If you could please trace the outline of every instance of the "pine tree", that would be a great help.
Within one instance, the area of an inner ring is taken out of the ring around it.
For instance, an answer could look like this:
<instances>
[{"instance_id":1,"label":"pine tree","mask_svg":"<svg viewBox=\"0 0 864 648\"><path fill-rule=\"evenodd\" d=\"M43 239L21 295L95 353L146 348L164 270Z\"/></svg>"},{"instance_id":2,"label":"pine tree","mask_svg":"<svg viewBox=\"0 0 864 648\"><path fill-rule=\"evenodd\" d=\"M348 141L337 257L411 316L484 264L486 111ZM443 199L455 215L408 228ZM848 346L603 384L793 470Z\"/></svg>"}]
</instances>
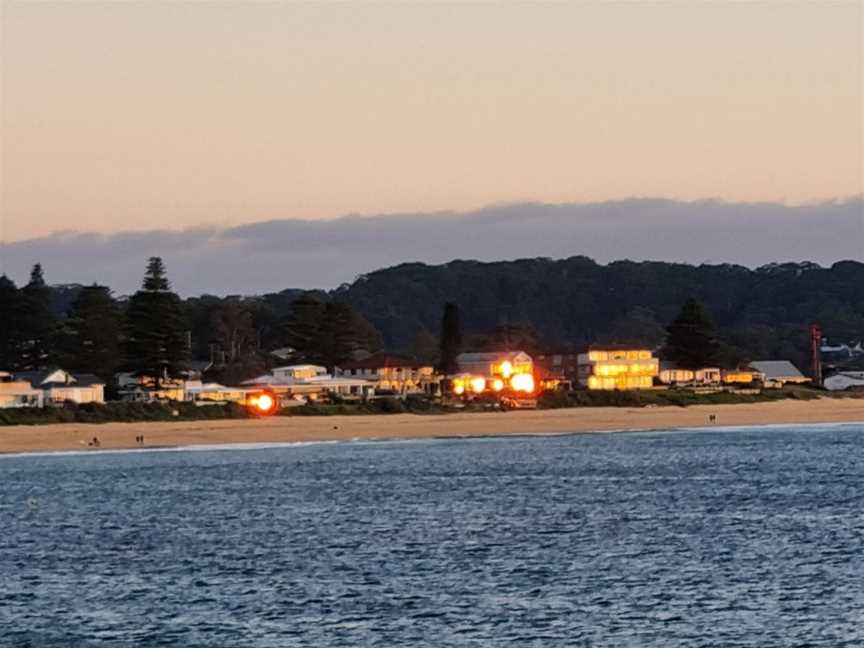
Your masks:
<instances>
[{"instance_id":1,"label":"pine tree","mask_svg":"<svg viewBox=\"0 0 864 648\"><path fill-rule=\"evenodd\" d=\"M439 371L445 374L452 374L458 371L457 357L461 351L462 339L458 305L449 302L445 304L441 327Z\"/></svg>"},{"instance_id":2,"label":"pine tree","mask_svg":"<svg viewBox=\"0 0 864 648\"><path fill-rule=\"evenodd\" d=\"M311 295L304 295L294 300L291 304L291 312L282 324L282 336L288 346L292 347L308 360L313 360L319 355L317 347L320 341L320 334L324 313L325 306L322 301Z\"/></svg>"},{"instance_id":3,"label":"pine tree","mask_svg":"<svg viewBox=\"0 0 864 648\"><path fill-rule=\"evenodd\" d=\"M354 313L349 305L341 302L330 302L325 305L323 313L318 343L318 358L329 369L351 358L352 352L358 348L357 333L353 327L354 321Z\"/></svg>"},{"instance_id":4,"label":"pine tree","mask_svg":"<svg viewBox=\"0 0 864 648\"><path fill-rule=\"evenodd\" d=\"M182 302L170 288L161 258L153 257L149 261L142 288L130 298L126 314L126 343L127 361L130 367L139 374L154 377L158 386L163 379L177 378L187 366L189 351L186 333L187 329Z\"/></svg>"},{"instance_id":5,"label":"pine tree","mask_svg":"<svg viewBox=\"0 0 864 648\"><path fill-rule=\"evenodd\" d=\"M45 282L41 264L37 263L32 269L29 282L21 290L23 314L22 327L22 338L20 364L22 370L36 370L45 367L53 361L57 331L57 320L51 309L51 293Z\"/></svg>"},{"instance_id":6,"label":"pine tree","mask_svg":"<svg viewBox=\"0 0 864 648\"><path fill-rule=\"evenodd\" d=\"M683 306L679 314L667 328L667 335L664 356L682 368L689 369L697 369L716 365L718 361L720 346L715 334L713 324L701 304L691 297Z\"/></svg>"},{"instance_id":7,"label":"pine tree","mask_svg":"<svg viewBox=\"0 0 864 648\"><path fill-rule=\"evenodd\" d=\"M439 354L439 346L438 341L434 335L427 329L421 326L415 335L412 347L412 354L417 360L425 365L433 366L438 362Z\"/></svg>"},{"instance_id":8,"label":"pine tree","mask_svg":"<svg viewBox=\"0 0 864 648\"><path fill-rule=\"evenodd\" d=\"M291 305L291 312L282 325L282 339L290 346L297 350L306 361L322 364L330 368L350 358L353 352L359 349L375 351L381 348L382 342L380 332L348 304L343 302L324 302L311 295L304 295L294 300Z\"/></svg>"},{"instance_id":9,"label":"pine tree","mask_svg":"<svg viewBox=\"0 0 864 648\"><path fill-rule=\"evenodd\" d=\"M65 324L65 334L63 339L64 365L74 371L95 374L107 382L111 380L116 370L120 365L120 344L121 322L119 309L108 287L95 284L82 288L72 306Z\"/></svg>"},{"instance_id":10,"label":"pine tree","mask_svg":"<svg viewBox=\"0 0 864 648\"><path fill-rule=\"evenodd\" d=\"M21 369L21 349L23 340L24 324L24 303L22 293L5 274L0 277L0 370L15 371Z\"/></svg>"}]
</instances>

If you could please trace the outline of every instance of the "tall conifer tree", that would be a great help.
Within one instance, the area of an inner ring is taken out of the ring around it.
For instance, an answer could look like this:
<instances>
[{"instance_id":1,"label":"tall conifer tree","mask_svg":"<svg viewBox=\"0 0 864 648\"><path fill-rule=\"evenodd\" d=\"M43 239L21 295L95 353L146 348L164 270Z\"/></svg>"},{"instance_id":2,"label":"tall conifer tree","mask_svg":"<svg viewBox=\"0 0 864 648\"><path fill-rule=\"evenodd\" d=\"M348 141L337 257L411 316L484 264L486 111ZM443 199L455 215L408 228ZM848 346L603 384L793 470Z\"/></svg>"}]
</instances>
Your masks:
<instances>
[{"instance_id":1,"label":"tall conifer tree","mask_svg":"<svg viewBox=\"0 0 864 648\"><path fill-rule=\"evenodd\" d=\"M679 314L667 328L667 335L664 353L665 357L684 369L696 369L715 366L718 361L720 345L715 335L713 323L699 302L691 298L683 306Z\"/></svg>"},{"instance_id":2,"label":"tall conifer tree","mask_svg":"<svg viewBox=\"0 0 864 648\"><path fill-rule=\"evenodd\" d=\"M54 349L57 333L57 320L51 309L51 293L45 282L41 264L37 263L32 269L29 282L21 289L22 303L22 338L20 364L22 370L36 370L47 366L54 361Z\"/></svg>"},{"instance_id":3,"label":"tall conifer tree","mask_svg":"<svg viewBox=\"0 0 864 648\"><path fill-rule=\"evenodd\" d=\"M160 257L150 257L141 289L130 298L126 314L126 343L127 361L130 367L139 374L154 377L159 385L162 380L178 377L188 365L189 353L186 322L182 303L176 293L172 292Z\"/></svg>"},{"instance_id":4,"label":"tall conifer tree","mask_svg":"<svg viewBox=\"0 0 864 648\"><path fill-rule=\"evenodd\" d=\"M462 343L461 327L458 306L453 303L449 302L445 304L441 327L439 370L445 374L452 374L458 371L457 357L461 351Z\"/></svg>"},{"instance_id":5,"label":"tall conifer tree","mask_svg":"<svg viewBox=\"0 0 864 648\"><path fill-rule=\"evenodd\" d=\"M63 344L64 350L64 364L68 364L68 368L77 372L94 374L106 381L110 381L121 363L120 344L121 322L119 309L107 286L93 284L82 289L73 303L66 322Z\"/></svg>"},{"instance_id":6,"label":"tall conifer tree","mask_svg":"<svg viewBox=\"0 0 864 648\"><path fill-rule=\"evenodd\" d=\"M0 277L0 370L15 371L21 369L21 348L23 339L24 313L23 297L20 291L5 274Z\"/></svg>"}]
</instances>

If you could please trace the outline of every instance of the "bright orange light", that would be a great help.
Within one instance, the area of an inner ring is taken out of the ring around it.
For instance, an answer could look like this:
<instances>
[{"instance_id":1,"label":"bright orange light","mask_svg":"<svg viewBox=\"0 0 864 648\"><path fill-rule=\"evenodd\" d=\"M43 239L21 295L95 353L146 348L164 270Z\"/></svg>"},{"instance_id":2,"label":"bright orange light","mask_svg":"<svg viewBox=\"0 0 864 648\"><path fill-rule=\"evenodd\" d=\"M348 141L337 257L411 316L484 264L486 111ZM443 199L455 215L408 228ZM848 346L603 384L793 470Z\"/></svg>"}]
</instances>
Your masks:
<instances>
[{"instance_id":1,"label":"bright orange light","mask_svg":"<svg viewBox=\"0 0 864 648\"><path fill-rule=\"evenodd\" d=\"M266 394L261 394L257 399L255 403L254 403L258 410L262 412L268 412L274 407L275 403L274 399L270 395Z\"/></svg>"},{"instance_id":2,"label":"bright orange light","mask_svg":"<svg viewBox=\"0 0 864 648\"><path fill-rule=\"evenodd\" d=\"M502 376L506 379L510 378L513 373L513 366L511 362L505 360L505 361L500 364L499 370Z\"/></svg>"},{"instance_id":3,"label":"bright orange light","mask_svg":"<svg viewBox=\"0 0 864 648\"><path fill-rule=\"evenodd\" d=\"M453 390L455 394L460 395L464 393L465 389L464 384L461 382L455 382L453 388Z\"/></svg>"},{"instance_id":4,"label":"bright orange light","mask_svg":"<svg viewBox=\"0 0 864 648\"><path fill-rule=\"evenodd\" d=\"M533 392L535 386L533 376L530 374L524 373L514 374L511 380L511 386L515 391L519 391L527 393Z\"/></svg>"},{"instance_id":5,"label":"bright orange light","mask_svg":"<svg viewBox=\"0 0 864 648\"><path fill-rule=\"evenodd\" d=\"M492 384L492 387L494 391L499 392L503 390L505 385L504 381L499 378L495 378Z\"/></svg>"},{"instance_id":6,"label":"bright orange light","mask_svg":"<svg viewBox=\"0 0 864 648\"><path fill-rule=\"evenodd\" d=\"M474 393L481 393L485 390L486 386L486 382L485 378L478 376L470 378L470 384L471 388Z\"/></svg>"}]
</instances>

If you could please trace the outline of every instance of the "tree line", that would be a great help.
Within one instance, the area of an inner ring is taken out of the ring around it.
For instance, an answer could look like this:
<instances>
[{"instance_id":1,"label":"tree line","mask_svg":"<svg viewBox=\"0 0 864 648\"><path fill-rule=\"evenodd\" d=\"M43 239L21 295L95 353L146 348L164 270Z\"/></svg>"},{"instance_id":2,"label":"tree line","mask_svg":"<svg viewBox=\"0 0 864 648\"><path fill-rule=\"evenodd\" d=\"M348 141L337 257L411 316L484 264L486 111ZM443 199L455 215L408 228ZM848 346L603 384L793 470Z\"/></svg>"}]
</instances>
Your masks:
<instances>
[{"instance_id":1,"label":"tree line","mask_svg":"<svg viewBox=\"0 0 864 648\"><path fill-rule=\"evenodd\" d=\"M107 286L96 284L72 289L48 286L39 263L34 267L28 282L19 288L4 275L0 280L0 370L31 370L54 365L110 380L118 370L136 370L158 376L177 376L193 361L212 362L211 379L232 383L260 374L286 355L272 356L273 351L293 349L290 360L333 366L362 350L372 352L387 348L451 372L458 350L522 349L530 353L576 350L589 343L625 343L664 348L663 357L688 364L734 366L754 359L787 358L803 369L809 365L808 325L815 321L834 339L857 340L864 334L864 264L843 261L828 269L810 264L786 264L751 270L737 266L687 266L682 264L618 262L603 267L583 257L561 260L537 259L492 263L460 261L438 266L407 264L374 272L334 291L289 290L253 297L203 295L182 300L172 289L162 259L149 259L139 291L119 300Z\"/></svg>"},{"instance_id":2,"label":"tree line","mask_svg":"<svg viewBox=\"0 0 864 648\"><path fill-rule=\"evenodd\" d=\"M296 359L333 366L350 358L357 349L379 350L383 344L379 332L347 303L323 299L312 293L298 293L281 310L260 299L204 297L183 300L172 290L162 258L150 258L139 290L126 299L118 300L107 286L95 284L78 288L69 303L57 309L52 289L46 284L41 265L35 264L28 283L19 289L5 274L0 280L0 369L16 372L60 366L73 372L94 374L109 383L117 372L127 370L154 377L157 381L182 376L195 359L213 364L212 378L234 383L264 372L270 363L269 352L279 348L291 348Z\"/></svg>"}]
</instances>

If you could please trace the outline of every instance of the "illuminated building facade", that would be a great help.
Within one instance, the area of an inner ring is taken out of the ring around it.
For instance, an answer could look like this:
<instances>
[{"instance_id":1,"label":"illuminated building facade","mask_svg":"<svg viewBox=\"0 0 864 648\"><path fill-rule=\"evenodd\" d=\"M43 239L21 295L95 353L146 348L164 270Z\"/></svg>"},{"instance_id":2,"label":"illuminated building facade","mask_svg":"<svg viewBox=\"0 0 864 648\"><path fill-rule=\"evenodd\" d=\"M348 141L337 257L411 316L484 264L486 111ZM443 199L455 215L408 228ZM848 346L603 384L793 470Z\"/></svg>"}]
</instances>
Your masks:
<instances>
[{"instance_id":1,"label":"illuminated building facade","mask_svg":"<svg viewBox=\"0 0 864 648\"><path fill-rule=\"evenodd\" d=\"M362 378L373 382L378 390L392 391L399 394L420 393L433 393L437 391L438 379L432 366L426 365L412 358L384 353L377 353L363 359L344 362L335 368L335 377L354 378Z\"/></svg>"},{"instance_id":2,"label":"illuminated building facade","mask_svg":"<svg viewBox=\"0 0 864 648\"><path fill-rule=\"evenodd\" d=\"M510 392L525 394L532 394L535 390L534 365L531 356L522 351L501 351L497 352L462 353L456 358L460 373L451 378L454 393L458 395L474 393L493 392L497 393Z\"/></svg>"},{"instance_id":3,"label":"illuminated building facade","mask_svg":"<svg viewBox=\"0 0 864 648\"><path fill-rule=\"evenodd\" d=\"M587 351L578 355L577 364L577 372L579 384L591 390L625 390L648 389L653 387L655 378L659 373L659 361L653 355L650 349L619 345L601 346L590 346Z\"/></svg>"}]
</instances>

